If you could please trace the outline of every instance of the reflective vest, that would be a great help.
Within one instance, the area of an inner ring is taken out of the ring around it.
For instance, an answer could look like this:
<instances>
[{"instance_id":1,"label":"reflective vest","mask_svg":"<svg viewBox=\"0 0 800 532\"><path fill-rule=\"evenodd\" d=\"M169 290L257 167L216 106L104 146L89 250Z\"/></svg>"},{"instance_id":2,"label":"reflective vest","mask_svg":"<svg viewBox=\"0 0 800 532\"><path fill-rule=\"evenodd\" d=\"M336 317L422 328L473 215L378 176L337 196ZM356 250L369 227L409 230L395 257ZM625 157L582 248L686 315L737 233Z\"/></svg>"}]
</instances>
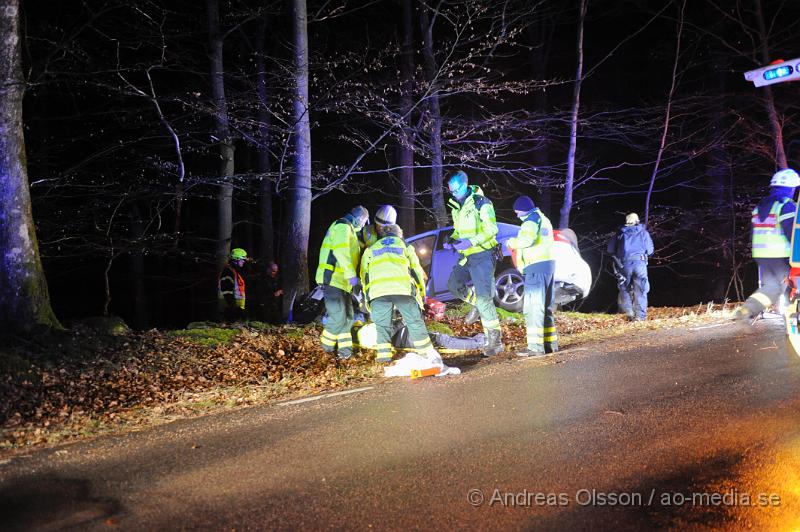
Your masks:
<instances>
[{"instance_id":1,"label":"reflective vest","mask_svg":"<svg viewBox=\"0 0 800 532\"><path fill-rule=\"evenodd\" d=\"M453 198L449 200L454 229L452 239L469 239L472 246L460 252L465 257L472 254L493 249L497 245L496 236L498 231L495 213L491 201L484 197L480 187L472 185L463 205Z\"/></svg>"},{"instance_id":2,"label":"reflective vest","mask_svg":"<svg viewBox=\"0 0 800 532\"><path fill-rule=\"evenodd\" d=\"M406 295L414 297L422 308L424 297L424 289L422 269L413 246L407 245L401 237L389 236L381 239L365 251L361 261L361 282L368 302L379 297L389 295Z\"/></svg>"},{"instance_id":3,"label":"reflective vest","mask_svg":"<svg viewBox=\"0 0 800 532\"><path fill-rule=\"evenodd\" d=\"M245 282L243 276L234 268L228 264L223 271L218 282L218 293L220 298L224 299L225 295L232 294L238 308L244 309L246 301Z\"/></svg>"},{"instance_id":4,"label":"reflective vest","mask_svg":"<svg viewBox=\"0 0 800 532\"><path fill-rule=\"evenodd\" d=\"M362 249L366 249L374 244L378 241L377 230L374 224L366 224L362 230L358 232L358 238Z\"/></svg>"},{"instance_id":5,"label":"reflective vest","mask_svg":"<svg viewBox=\"0 0 800 532\"><path fill-rule=\"evenodd\" d=\"M341 218L330 226L323 240L320 251L318 267L315 276L315 281L321 285L329 285L343 290L348 293L352 291L352 287L347 280L357 276L357 270L361 253L361 248L354 227L347 218Z\"/></svg>"},{"instance_id":6,"label":"reflective vest","mask_svg":"<svg viewBox=\"0 0 800 532\"><path fill-rule=\"evenodd\" d=\"M785 203L792 200L785 198L783 200L774 202L767 217L761 221L758 216L758 207L754 208L752 215L753 232L752 237L752 258L784 258L790 256L790 242L782 232L781 221L794 217L794 213L781 215L781 211Z\"/></svg>"},{"instance_id":7,"label":"reflective vest","mask_svg":"<svg viewBox=\"0 0 800 532\"><path fill-rule=\"evenodd\" d=\"M516 266L519 271L523 271L529 265L540 262L553 260L552 253L554 239L551 221L537 208L527 214L518 233L517 237L509 239L507 246L517 250L516 257Z\"/></svg>"}]
</instances>

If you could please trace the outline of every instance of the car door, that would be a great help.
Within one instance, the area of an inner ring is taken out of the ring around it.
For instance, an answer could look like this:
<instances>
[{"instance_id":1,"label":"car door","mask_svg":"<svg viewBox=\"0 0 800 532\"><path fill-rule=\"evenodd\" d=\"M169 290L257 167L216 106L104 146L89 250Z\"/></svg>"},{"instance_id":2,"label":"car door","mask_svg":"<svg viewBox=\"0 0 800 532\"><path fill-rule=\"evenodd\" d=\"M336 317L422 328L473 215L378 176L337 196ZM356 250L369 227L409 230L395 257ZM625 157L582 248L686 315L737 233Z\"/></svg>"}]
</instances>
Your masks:
<instances>
[{"instance_id":1,"label":"car door","mask_svg":"<svg viewBox=\"0 0 800 532\"><path fill-rule=\"evenodd\" d=\"M435 298L445 302L455 298L456 296L450 293L447 287L447 283L451 272L456 265L460 258L460 254L456 251L443 248L443 244L453 231L452 227L442 229L438 234L435 252L429 284L430 292Z\"/></svg>"}]
</instances>

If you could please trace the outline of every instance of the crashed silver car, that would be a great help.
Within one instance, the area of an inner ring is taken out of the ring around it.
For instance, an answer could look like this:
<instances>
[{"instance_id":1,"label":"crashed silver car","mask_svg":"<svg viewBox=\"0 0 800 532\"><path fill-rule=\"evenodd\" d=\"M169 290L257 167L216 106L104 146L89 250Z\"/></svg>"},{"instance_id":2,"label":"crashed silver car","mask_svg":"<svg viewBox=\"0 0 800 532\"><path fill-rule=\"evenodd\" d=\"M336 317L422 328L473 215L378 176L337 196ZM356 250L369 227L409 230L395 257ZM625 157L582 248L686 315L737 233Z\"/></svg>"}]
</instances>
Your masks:
<instances>
[{"instance_id":1,"label":"crashed silver car","mask_svg":"<svg viewBox=\"0 0 800 532\"><path fill-rule=\"evenodd\" d=\"M591 288L592 274L588 265L580 256L575 233L569 229L554 231L555 293L554 297L557 304L564 304L586 296ZM446 227L407 237L406 241L415 247L420 262L428 277L427 284L427 295L444 302L456 299L448 290L447 283L450 273L461 256L455 251L444 249L443 244L453 231L453 227ZM497 240L502 246L503 260L495 267L496 289L495 304L508 311L517 312L522 311L524 280L523 276L513 265L510 251L506 244L507 240L517 235L521 226L499 222Z\"/></svg>"}]
</instances>

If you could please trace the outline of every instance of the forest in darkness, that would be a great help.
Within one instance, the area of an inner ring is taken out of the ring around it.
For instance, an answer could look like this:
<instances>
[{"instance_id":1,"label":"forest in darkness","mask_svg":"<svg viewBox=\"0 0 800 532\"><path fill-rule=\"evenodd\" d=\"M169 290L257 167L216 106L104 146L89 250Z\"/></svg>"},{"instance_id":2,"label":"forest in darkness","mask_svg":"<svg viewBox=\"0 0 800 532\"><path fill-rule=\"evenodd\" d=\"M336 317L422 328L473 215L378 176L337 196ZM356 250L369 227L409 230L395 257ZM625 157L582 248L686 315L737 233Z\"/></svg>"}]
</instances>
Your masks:
<instances>
[{"instance_id":1,"label":"forest in darkness","mask_svg":"<svg viewBox=\"0 0 800 532\"><path fill-rule=\"evenodd\" d=\"M53 2L21 0L18 12L21 104L26 170L39 253L54 314L60 319L116 314L135 328L178 326L214 317L218 273L232 248L242 247L262 266L273 260L281 266L286 302L310 291L320 243L329 224L360 203L372 212L383 203L396 206L406 236L448 224L446 178L463 169L494 203L499 222L517 223L511 206L518 195L529 194L557 226L573 228L597 284L581 308L605 310L615 305L615 280L606 272L605 243L629 212L637 212L651 233L657 250L651 264L651 305L680 305L743 299L754 289L757 275L750 256L750 214L777 168L798 168L798 87L794 82L758 89L742 77L745 71L799 55L800 4L778 0L288 0L76 0ZM16 202L6 186L0 202ZM4 97L4 112L18 100Z\"/></svg>"}]
</instances>

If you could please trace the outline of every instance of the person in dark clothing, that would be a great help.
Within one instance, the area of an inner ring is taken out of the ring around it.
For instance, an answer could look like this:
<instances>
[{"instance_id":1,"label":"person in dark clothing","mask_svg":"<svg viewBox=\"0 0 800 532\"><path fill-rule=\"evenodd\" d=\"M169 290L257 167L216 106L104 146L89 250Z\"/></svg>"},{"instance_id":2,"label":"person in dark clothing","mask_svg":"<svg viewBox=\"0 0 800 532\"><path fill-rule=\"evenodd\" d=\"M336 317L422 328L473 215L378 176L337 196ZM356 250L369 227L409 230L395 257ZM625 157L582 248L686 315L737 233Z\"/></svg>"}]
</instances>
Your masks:
<instances>
[{"instance_id":1,"label":"person in dark clothing","mask_svg":"<svg viewBox=\"0 0 800 532\"><path fill-rule=\"evenodd\" d=\"M269 261L265 274L259 277L258 281L259 285L259 298L258 319L268 323L277 324L283 322L283 308L282 310L283 296L282 282L279 273L279 267L275 262Z\"/></svg>"},{"instance_id":2,"label":"person in dark clothing","mask_svg":"<svg viewBox=\"0 0 800 532\"><path fill-rule=\"evenodd\" d=\"M735 313L734 318L741 320L751 320L772 304L778 304L786 289L785 281L790 269L789 261L792 230L797 204L792 200L796 186L800 186L800 177L793 169L786 169L775 172L770 183L770 193L752 211L752 255L758 265L759 275L759 289L751 295Z\"/></svg>"},{"instance_id":3,"label":"person in dark clothing","mask_svg":"<svg viewBox=\"0 0 800 532\"><path fill-rule=\"evenodd\" d=\"M631 213L626 216L626 222L609 241L607 247L607 253L613 256L622 276L618 285L619 292L618 301L619 311L625 313L630 321L642 321L646 319L647 311L647 295L650 288L647 267L648 257L653 254L654 248L651 236L643 224L639 223L639 219L637 213Z\"/></svg>"}]
</instances>

